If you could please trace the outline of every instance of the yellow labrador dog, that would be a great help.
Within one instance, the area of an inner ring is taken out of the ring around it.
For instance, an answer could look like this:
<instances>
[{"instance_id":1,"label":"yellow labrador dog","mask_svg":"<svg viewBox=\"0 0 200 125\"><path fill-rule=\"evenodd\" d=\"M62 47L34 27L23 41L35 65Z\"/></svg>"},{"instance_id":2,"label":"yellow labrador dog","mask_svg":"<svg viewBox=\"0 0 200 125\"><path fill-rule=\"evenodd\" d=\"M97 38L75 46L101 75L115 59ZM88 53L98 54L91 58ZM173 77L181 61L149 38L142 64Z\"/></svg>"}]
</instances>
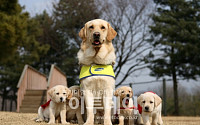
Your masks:
<instances>
[{"instance_id":1,"label":"yellow labrador dog","mask_svg":"<svg viewBox=\"0 0 200 125\"><path fill-rule=\"evenodd\" d=\"M117 109L119 112L118 111L119 117L119 125L134 125L134 113L133 111L135 107L134 108L133 102L132 96L133 98L133 92L131 87L125 86L123 86L119 88L115 91L114 95L117 97Z\"/></svg>"},{"instance_id":2,"label":"yellow labrador dog","mask_svg":"<svg viewBox=\"0 0 200 125\"><path fill-rule=\"evenodd\" d=\"M85 125L93 125L94 123L94 116L93 112L94 108L94 99L99 98L101 98L103 104L104 114L104 125L111 125L111 109L113 93L114 88L115 84L114 74L112 66L115 62L116 57L115 55L114 48L112 44L112 40L117 34L115 30L113 29L109 23L101 19L96 19L86 23L79 33L80 38L82 39L81 48L78 53L77 56L78 56L79 64L82 66L80 76L79 76L81 83L81 88L82 86L85 101L87 110L87 119Z\"/></svg>"},{"instance_id":3,"label":"yellow labrador dog","mask_svg":"<svg viewBox=\"0 0 200 125\"><path fill-rule=\"evenodd\" d=\"M55 86L48 91L48 93L50 96L51 100L50 100L45 104L39 107L38 112L38 119L37 117L36 122L38 122L45 121L49 123L47 124L53 124L55 123L55 119L60 115L61 119L61 123L63 124L67 124L66 119L66 99L70 99L72 95L71 96L71 92L66 86L60 85L56 85L58 86Z\"/></svg>"},{"instance_id":4,"label":"yellow labrador dog","mask_svg":"<svg viewBox=\"0 0 200 125\"><path fill-rule=\"evenodd\" d=\"M78 124L81 125L79 124L84 124L84 123L81 112L81 94L80 87L78 86L73 86L69 88L71 90L72 94L72 98L68 101L67 102L66 115L67 121L71 122L72 120L76 120L76 119L78 120Z\"/></svg>"},{"instance_id":5,"label":"yellow labrador dog","mask_svg":"<svg viewBox=\"0 0 200 125\"><path fill-rule=\"evenodd\" d=\"M149 117L152 117L152 125L163 125L163 122L161 117L162 101L160 97L156 94L152 92L147 92L145 93L140 95L137 100L138 104L139 104L138 109L140 110L140 105L141 107L141 111L139 111L141 113L142 119L144 123L144 125L150 125ZM141 125L141 118L139 118L139 122Z\"/></svg>"}]
</instances>

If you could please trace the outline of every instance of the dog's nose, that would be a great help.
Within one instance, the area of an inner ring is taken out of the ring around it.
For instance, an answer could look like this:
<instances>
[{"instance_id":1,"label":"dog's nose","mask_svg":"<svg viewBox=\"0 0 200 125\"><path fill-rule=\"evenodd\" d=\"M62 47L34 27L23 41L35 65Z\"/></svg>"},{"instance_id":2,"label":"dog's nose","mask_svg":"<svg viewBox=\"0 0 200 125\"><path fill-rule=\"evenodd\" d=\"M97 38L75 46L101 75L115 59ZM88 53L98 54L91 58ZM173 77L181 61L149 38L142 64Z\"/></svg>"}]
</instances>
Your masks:
<instances>
[{"instance_id":1,"label":"dog's nose","mask_svg":"<svg viewBox=\"0 0 200 125\"><path fill-rule=\"evenodd\" d=\"M98 32L94 32L93 34L94 38L99 38L100 37L100 33Z\"/></svg>"},{"instance_id":2,"label":"dog's nose","mask_svg":"<svg viewBox=\"0 0 200 125\"><path fill-rule=\"evenodd\" d=\"M130 94L127 94L127 97L130 97Z\"/></svg>"},{"instance_id":3,"label":"dog's nose","mask_svg":"<svg viewBox=\"0 0 200 125\"><path fill-rule=\"evenodd\" d=\"M145 110L149 110L149 107L147 106L146 105Z\"/></svg>"},{"instance_id":4,"label":"dog's nose","mask_svg":"<svg viewBox=\"0 0 200 125\"><path fill-rule=\"evenodd\" d=\"M60 99L61 103L63 100L62 96Z\"/></svg>"}]
</instances>

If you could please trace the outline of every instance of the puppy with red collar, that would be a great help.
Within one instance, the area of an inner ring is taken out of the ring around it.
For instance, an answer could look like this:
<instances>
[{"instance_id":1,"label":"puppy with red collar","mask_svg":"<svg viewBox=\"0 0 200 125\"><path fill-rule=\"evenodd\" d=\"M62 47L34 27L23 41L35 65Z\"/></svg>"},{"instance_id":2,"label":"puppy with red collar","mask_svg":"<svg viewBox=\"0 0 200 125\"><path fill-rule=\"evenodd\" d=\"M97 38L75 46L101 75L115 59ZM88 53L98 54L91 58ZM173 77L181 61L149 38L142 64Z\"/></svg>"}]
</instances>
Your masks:
<instances>
[{"instance_id":1,"label":"puppy with red collar","mask_svg":"<svg viewBox=\"0 0 200 125\"><path fill-rule=\"evenodd\" d=\"M133 102L133 98L132 100L133 94L132 88L125 86L118 88L115 92L114 94L117 98L117 106L118 112L117 112L119 116L119 125L134 125L134 113L133 111L135 107L134 108Z\"/></svg>"},{"instance_id":2,"label":"puppy with red collar","mask_svg":"<svg viewBox=\"0 0 200 125\"><path fill-rule=\"evenodd\" d=\"M55 86L48 91L48 93L50 96L51 100L50 100L45 104L40 106L38 110L38 119L37 117L36 122L38 122L45 121L49 123L47 124L53 124L55 123L55 119L60 115L61 119L61 123L64 124L71 124L66 122L66 100L71 98L72 96L71 92L66 86L60 85L56 85L58 86Z\"/></svg>"},{"instance_id":3,"label":"puppy with red collar","mask_svg":"<svg viewBox=\"0 0 200 125\"><path fill-rule=\"evenodd\" d=\"M142 115L142 119L144 123L144 125L150 125L149 117L152 117L152 125L163 125L163 122L161 116L162 103L162 99L156 94L153 92L145 92L145 93L140 95L137 99L139 113L141 114L141 116L139 115L139 124L141 124L141 117Z\"/></svg>"}]
</instances>

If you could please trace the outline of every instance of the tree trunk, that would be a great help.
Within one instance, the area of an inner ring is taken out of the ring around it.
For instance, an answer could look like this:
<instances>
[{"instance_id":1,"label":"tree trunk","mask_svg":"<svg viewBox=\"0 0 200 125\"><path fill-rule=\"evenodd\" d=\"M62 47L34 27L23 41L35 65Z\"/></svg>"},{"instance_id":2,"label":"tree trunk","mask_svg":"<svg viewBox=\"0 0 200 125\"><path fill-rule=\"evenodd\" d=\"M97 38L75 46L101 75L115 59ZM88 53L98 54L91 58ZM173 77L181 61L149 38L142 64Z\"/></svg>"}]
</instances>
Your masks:
<instances>
[{"instance_id":1,"label":"tree trunk","mask_svg":"<svg viewBox=\"0 0 200 125\"><path fill-rule=\"evenodd\" d=\"M2 104L1 111L4 111L4 105L5 99L3 95L2 98Z\"/></svg>"},{"instance_id":2,"label":"tree trunk","mask_svg":"<svg viewBox=\"0 0 200 125\"><path fill-rule=\"evenodd\" d=\"M15 98L14 102L15 106L15 110L17 107L17 100Z\"/></svg>"},{"instance_id":3,"label":"tree trunk","mask_svg":"<svg viewBox=\"0 0 200 125\"><path fill-rule=\"evenodd\" d=\"M178 92L178 86L176 73L175 68L175 66L173 66L172 73L173 83L174 97L174 115L179 115L179 105Z\"/></svg>"},{"instance_id":4,"label":"tree trunk","mask_svg":"<svg viewBox=\"0 0 200 125\"><path fill-rule=\"evenodd\" d=\"M5 99L6 95L5 97L6 93L6 88L3 89L2 100L2 104L1 111L4 111L5 100L6 98Z\"/></svg>"},{"instance_id":5,"label":"tree trunk","mask_svg":"<svg viewBox=\"0 0 200 125\"><path fill-rule=\"evenodd\" d=\"M12 111L12 106L13 100L11 98L10 103L10 111Z\"/></svg>"},{"instance_id":6,"label":"tree trunk","mask_svg":"<svg viewBox=\"0 0 200 125\"><path fill-rule=\"evenodd\" d=\"M5 99L5 105L4 103L5 108L4 111L7 111L7 99Z\"/></svg>"},{"instance_id":7,"label":"tree trunk","mask_svg":"<svg viewBox=\"0 0 200 125\"><path fill-rule=\"evenodd\" d=\"M166 81L164 77L163 79L163 112L164 116L167 116L166 107L166 101L167 103L166 96Z\"/></svg>"},{"instance_id":8,"label":"tree trunk","mask_svg":"<svg viewBox=\"0 0 200 125\"><path fill-rule=\"evenodd\" d=\"M174 113L173 114L177 116L179 115L179 107L178 92L178 87L177 78L175 65L176 63L175 59L176 61L175 57L171 56L170 58L171 58L172 73L173 84L174 98ZM172 47L171 50L171 54L174 55L174 47Z\"/></svg>"},{"instance_id":9,"label":"tree trunk","mask_svg":"<svg viewBox=\"0 0 200 125\"><path fill-rule=\"evenodd\" d=\"M13 101L13 97L11 97L10 100L10 111L12 111ZM13 93L15 92L13 91L12 91Z\"/></svg>"}]
</instances>

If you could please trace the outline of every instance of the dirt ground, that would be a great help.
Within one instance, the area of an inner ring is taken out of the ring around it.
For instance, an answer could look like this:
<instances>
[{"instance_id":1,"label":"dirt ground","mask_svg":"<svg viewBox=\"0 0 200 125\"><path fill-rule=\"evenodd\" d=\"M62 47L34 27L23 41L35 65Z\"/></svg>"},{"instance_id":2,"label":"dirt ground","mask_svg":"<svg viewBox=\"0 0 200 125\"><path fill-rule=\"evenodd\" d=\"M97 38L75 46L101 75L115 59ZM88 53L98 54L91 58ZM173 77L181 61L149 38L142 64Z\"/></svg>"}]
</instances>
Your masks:
<instances>
[{"instance_id":1,"label":"dirt ground","mask_svg":"<svg viewBox=\"0 0 200 125\"><path fill-rule=\"evenodd\" d=\"M36 123L36 122L32 120L37 117L37 114L35 113L22 113L6 112L0 112L0 125L47 125L47 123ZM200 117L163 117L164 125L200 125Z\"/></svg>"}]
</instances>

